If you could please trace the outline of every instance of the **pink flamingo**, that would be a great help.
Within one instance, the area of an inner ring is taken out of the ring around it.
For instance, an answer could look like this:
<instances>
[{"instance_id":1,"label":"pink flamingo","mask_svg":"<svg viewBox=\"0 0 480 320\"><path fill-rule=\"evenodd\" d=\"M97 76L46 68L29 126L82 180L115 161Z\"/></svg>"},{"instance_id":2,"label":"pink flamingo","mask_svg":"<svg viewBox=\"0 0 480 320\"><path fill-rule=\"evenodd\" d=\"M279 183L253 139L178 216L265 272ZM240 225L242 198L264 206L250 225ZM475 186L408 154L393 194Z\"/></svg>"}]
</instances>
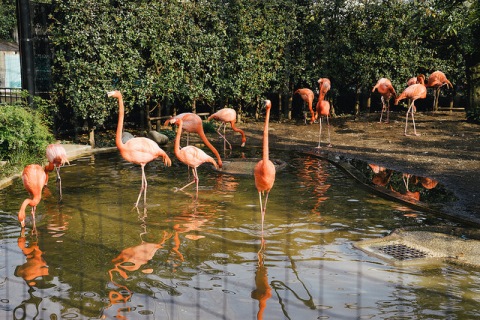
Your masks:
<instances>
[{"instance_id":1,"label":"pink flamingo","mask_svg":"<svg viewBox=\"0 0 480 320\"><path fill-rule=\"evenodd\" d=\"M241 147L244 147L246 142L246 137L244 131L236 127L235 125L237 117L236 112L233 108L224 108L209 116L208 119L209 121L213 119L222 122L222 124L219 128L217 132L224 140L224 150L226 142L231 150L232 148L231 144L228 141L225 136L225 131L227 123L231 123L232 130L241 134L242 136L242 142ZM219 132L223 124L223 135Z\"/></svg>"},{"instance_id":2,"label":"pink flamingo","mask_svg":"<svg viewBox=\"0 0 480 320\"><path fill-rule=\"evenodd\" d=\"M448 80L444 73L440 71L434 71L429 77L427 82L425 86L434 88L434 96L433 109L436 111L438 108L438 101L440 93L440 90L442 86L447 85L447 87L453 88L453 87L452 83Z\"/></svg>"},{"instance_id":3,"label":"pink flamingo","mask_svg":"<svg viewBox=\"0 0 480 320\"><path fill-rule=\"evenodd\" d=\"M327 78L321 78L318 80L319 88L319 100L324 100L325 98L325 96L330 89L331 87L331 83L329 79Z\"/></svg>"},{"instance_id":4,"label":"pink flamingo","mask_svg":"<svg viewBox=\"0 0 480 320\"><path fill-rule=\"evenodd\" d=\"M181 191L185 188L193 183L196 183L196 194L198 198L198 188L199 180L197 172L197 167L204 163L208 162L214 165L215 168L218 168L216 161L211 157L207 155L204 151L194 146L186 146L180 149L180 142L183 125L183 118L173 118L169 120L171 124L176 124L178 128L174 145L174 152L177 158L182 162L192 169L194 179L186 185L179 189Z\"/></svg>"},{"instance_id":5,"label":"pink flamingo","mask_svg":"<svg viewBox=\"0 0 480 320\"><path fill-rule=\"evenodd\" d=\"M416 130L414 118L414 114L416 110L414 103L417 99L422 99L426 98L427 90L424 84L424 76L420 74L417 78L419 81L419 83L411 85L404 90L395 100L395 105L398 105L398 102L406 98L412 100L411 104L410 104L406 114L405 132L404 133L407 137L407 131L408 117L409 113L411 113L414 131L414 135L418 136L419 134L416 133Z\"/></svg>"},{"instance_id":6,"label":"pink flamingo","mask_svg":"<svg viewBox=\"0 0 480 320\"><path fill-rule=\"evenodd\" d=\"M265 214L268 198L269 193L273 186L275 179L276 170L274 164L269 158L269 153L268 130L269 121L271 105L271 100L265 100L266 115L265 120L263 136L263 152L262 159L255 165L254 170L255 185L257 189L259 196L261 210L262 228L262 236L263 234L264 220ZM266 193L265 198L265 203L262 208L262 194Z\"/></svg>"},{"instance_id":7,"label":"pink flamingo","mask_svg":"<svg viewBox=\"0 0 480 320\"><path fill-rule=\"evenodd\" d=\"M118 122L115 141L118 149L123 158L127 161L141 166L142 174L142 183L135 207L138 207L138 204L143 191L144 195L144 205L146 205L147 181L144 169L145 165L150 162L159 157L162 157L165 165L170 167L171 161L167 154L152 140L142 137L136 137L129 140L125 143L122 142L122 135L124 116L124 104L122 95L120 91L117 90L108 92L106 96L116 98L118 101L119 111Z\"/></svg>"},{"instance_id":8,"label":"pink flamingo","mask_svg":"<svg viewBox=\"0 0 480 320\"><path fill-rule=\"evenodd\" d=\"M386 112L386 121L384 122L388 123L389 121L390 105L390 99L396 97L396 93L394 88L390 80L386 78L382 78L377 81L377 82L375 86L373 87L372 91L373 93L376 89L377 90L381 96L382 106L381 116L379 121L381 124L382 120L382 117L384 112Z\"/></svg>"},{"instance_id":9,"label":"pink flamingo","mask_svg":"<svg viewBox=\"0 0 480 320\"><path fill-rule=\"evenodd\" d=\"M328 134L328 143L327 147L332 147L331 143L330 142L329 121L330 109L330 103L326 100L318 100L316 107L317 111L317 115L319 119L319 142L317 148L321 148L321 141L322 121L322 117L326 117Z\"/></svg>"},{"instance_id":10,"label":"pink flamingo","mask_svg":"<svg viewBox=\"0 0 480 320\"><path fill-rule=\"evenodd\" d=\"M311 119L310 123L312 124L315 120L315 115L313 109L313 105L314 95L313 91L307 88L300 88L302 89L298 89L293 93L296 94L300 94L301 97L305 104L306 102L307 104L311 114Z\"/></svg>"},{"instance_id":11,"label":"pink flamingo","mask_svg":"<svg viewBox=\"0 0 480 320\"><path fill-rule=\"evenodd\" d=\"M201 118L197 115L193 113L182 113L172 118L175 119L182 119L183 123L182 129L189 133L197 133L200 137L204 143L215 155L217 159L218 165L221 169L223 165L220 155L214 146L210 143L205 134L203 128L203 124ZM165 121L165 126L169 123L171 119ZM188 143L188 135L187 137L187 145Z\"/></svg>"},{"instance_id":12,"label":"pink flamingo","mask_svg":"<svg viewBox=\"0 0 480 320\"><path fill-rule=\"evenodd\" d=\"M28 198L24 200L18 213L18 219L21 225L22 229L25 227L25 221L26 215L25 211L27 206L28 205L32 207L31 213L33 218L33 222L34 230L36 229L35 221L35 217L36 207L40 201L43 188L45 184L46 179L46 175L44 169L40 165L36 164L30 164L25 167L22 173L22 178L23 184L25 188L32 197L32 199Z\"/></svg>"},{"instance_id":13,"label":"pink flamingo","mask_svg":"<svg viewBox=\"0 0 480 320\"><path fill-rule=\"evenodd\" d=\"M59 184L59 188L60 200L62 197L61 179L60 174L60 167L65 165L65 163L70 164L65 149L62 145L58 144L49 144L46 149L46 156L49 162L45 168L46 178L45 185L47 185L49 178L48 173L55 169L57 175L57 179L56 179Z\"/></svg>"}]
</instances>

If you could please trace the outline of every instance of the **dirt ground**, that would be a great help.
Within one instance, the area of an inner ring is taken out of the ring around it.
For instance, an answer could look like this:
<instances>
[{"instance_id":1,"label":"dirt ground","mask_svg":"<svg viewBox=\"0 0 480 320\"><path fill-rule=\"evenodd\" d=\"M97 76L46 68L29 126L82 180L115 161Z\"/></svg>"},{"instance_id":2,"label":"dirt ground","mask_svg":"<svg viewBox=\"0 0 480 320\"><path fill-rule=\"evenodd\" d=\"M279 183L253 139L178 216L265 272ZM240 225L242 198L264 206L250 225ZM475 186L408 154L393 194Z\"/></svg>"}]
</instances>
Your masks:
<instances>
[{"instance_id":1,"label":"dirt ground","mask_svg":"<svg viewBox=\"0 0 480 320\"><path fill-rule=\"evenodd\" d=\"M404 136L405 112L391 113L389 124L379 123L379 113L364 114L356 119L352 116L334 118L330 120L331 147L326 147L327 135L326 126L323 126L321 154L326 157L345 156L374 163L392 170L435 179L456 195L459 200L443 208L446 213L480 224L480 125L465 122L465 112L416 113L415 119L418 136ZM296 147L300 150L313 150L318 144L319 124L305 125L303 121L279 121L273 117L270 123L270 146L273 148L289 150ZM248 138L247 144L261 144L263 122L248 121L237 125L247 132ZM409 120L408 132L413 133L412 124Z\"/></svg>"}]
</instances>

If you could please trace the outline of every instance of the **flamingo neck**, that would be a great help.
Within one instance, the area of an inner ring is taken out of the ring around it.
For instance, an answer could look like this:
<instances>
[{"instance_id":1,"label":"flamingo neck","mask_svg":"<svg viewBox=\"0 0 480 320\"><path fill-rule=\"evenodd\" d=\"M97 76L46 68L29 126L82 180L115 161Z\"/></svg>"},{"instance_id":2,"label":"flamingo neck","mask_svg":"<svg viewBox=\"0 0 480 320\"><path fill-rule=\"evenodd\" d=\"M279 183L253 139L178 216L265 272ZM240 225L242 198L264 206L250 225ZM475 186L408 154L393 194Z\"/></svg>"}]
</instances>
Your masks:
<instances>
[{"instance_id":1,"label":"flamingo neck","mask_svg":"<svg viewBox=\"0 0 480 320\"><path fill-rule=\"evenodd\" d=\"M268 132L269 122L270 112L270 108L267 108L266 113L264 129L263 138L263 158L264 162L268 160L269 160L269 149Z\"/></svg>"},{"instance_id":2,"label":"flamingo neck","mask_svg":"<svg viewBox=\"0 0 480 320\"><path fill-rule=\"evenodd\" d=\"M177 121L178 127L176 137L174 144L174 152L177 157L180 150L180 141L182 132L183 120L180 118L178 118Z\"/></svg>"},{"instance_id":3,"label":"flamingo neck","mask_svg":"<svg viewBox=\"0 0 480 320\"><path fill-rule=\"evenodd\" d=\"M233 120L231 123L232 130L234 130L236 132L240 133L242 136L242 143L247 141L246 140L246 139L244 131L240 129L235 126L235 122Z\"/></svg>"},{"instance_id":4,"label":"flamingo neck","mask_svg":"<svg viewBox=\"0 0 480 320\"><path fill-rule=\"evenodd\" d=\"M119 111L117 129L116 134L116 138L115 140L117 148L121 149L123 147L122 136L123 129L124 115L124 106L123 97L119 95L118 99L118 103Z\"/></svg>"}]
</instances>

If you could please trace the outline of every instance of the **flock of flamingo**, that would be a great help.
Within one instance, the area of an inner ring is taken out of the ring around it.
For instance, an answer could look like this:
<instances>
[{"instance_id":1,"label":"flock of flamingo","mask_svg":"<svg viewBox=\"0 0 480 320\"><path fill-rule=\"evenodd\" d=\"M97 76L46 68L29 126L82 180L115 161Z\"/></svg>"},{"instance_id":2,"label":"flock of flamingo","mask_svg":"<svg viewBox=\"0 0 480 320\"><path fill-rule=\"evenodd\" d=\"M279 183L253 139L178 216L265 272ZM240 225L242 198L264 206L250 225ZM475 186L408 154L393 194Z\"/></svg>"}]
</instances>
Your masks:
<instances>
[{"instance_id":1,"label":"flock of flamingo","mask_svg":"<svg viewBox=\"0 0 480 320\"><path fill-rule=\"evenodd\" d=\"M177 190L183 190L195 182L196 192L197 198L199 179L196 169L203 163L210 163L216 168L222 168L222 161L218 152L208 140L203 130L201 117L193 113L182 113L166 121L165 125L169 124L178 126L174 147L174 153L178 160L187 165L193 171L193 180ZM416 131L414 116L416 109L415 100L426 98L427 87L435 88L434 95L434 103L438 102L439 91L442 86L454 87L442 71L434 71L425 85L425 76L421 74L407 81L408 86L398 97L390 80L382 77L373 88L372 93L376 90L380 93L382 102L381 123L384 111L386 115L386 122L389 122L390 100L394 97L396 106L403 99L411 100L406 114L405 135L407 135L408 118L411 113L414 135L418 135ZM118 100L119 114L115 142L122 157L127 161L141 166L142 174L141 188L135 206L137 208L142 194L146 205L147 181L144 168L146 164L160 157L166 166L171 166L171 160L165 151L160 148L153 140L142 137L135 137L123 142L122 137L124 117L124 104L121 92L117 90L108 92L107 96ZM35 210L41 199L41 194L44 187L48 182L48 173L55 170L60 192L60 200L62 196L61 189L60 167L69 162L64 147L59 144L52 144L47 147L46 152L48 163L45 167L37 164L26 165L22 173L22 180L25 188L32 198L28 198L24 200L18 213L18 219L23 230L25 226L25 211L28 205L32 207L31 212L35 230ZM269 158L268 129L271 105L271 100L265 100L265 106L266 112L263 135L263 147L262 158L254 168L254 175L255 185L258 192L262 219L262 234L267 203L269 193L274 184L276 171L275 166ZM322 117L326 117L328 133L328 146L331 146L329 127L330 103L324 98L331 86L330 80L326 78L320 78L318 82L319 86L319 97L316 106L316 115L313 109L314 92L307 88L297 89L294 94L299 94L308 107L311 114L310 124L319 119L319 140L317 148L321 148ZM225 108L211 115L208 120L222 121L217 133L224 139L224 149L227 143L232 148L225 136L226 124L230 123L233 130L241 134L242 148L247 140L244 131L235 126L236 118L235 109ZM194 146L188 145L188 134L186 147L181 147L180 142L182 131L198 134L207 147L216 155L217 161L202 150ZM220 133L223 124L223 134Z\"/></svg>"}]
</instances>

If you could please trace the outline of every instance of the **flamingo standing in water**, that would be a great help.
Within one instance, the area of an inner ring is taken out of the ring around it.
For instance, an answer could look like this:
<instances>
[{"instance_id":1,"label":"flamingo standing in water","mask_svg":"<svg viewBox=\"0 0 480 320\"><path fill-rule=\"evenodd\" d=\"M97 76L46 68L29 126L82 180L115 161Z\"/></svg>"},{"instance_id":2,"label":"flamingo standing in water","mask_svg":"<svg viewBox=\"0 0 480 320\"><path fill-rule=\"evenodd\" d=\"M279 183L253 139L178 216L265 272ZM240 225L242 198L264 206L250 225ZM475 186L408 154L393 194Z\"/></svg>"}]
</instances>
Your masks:
<instances>
[{"instance_id":1,"label":"flamingo standing in water","mask_svg":"<svg viewBox=\"0 0 480 320\"><path fill-rule=\"evenodd\" d=\"M197 167L206 162L209 162L213 164L215 168L218 168L216 161L211 157L207 155L204 151L194 146L187 146L180 149L180 142L183 125L183 121L182 118L173 118L169 120L171 124L176 124L178 127L177 133L174 145L174 151L177 158L182 162L187 165L191 168L193 173L194 179L186 185L179 189L181 191L186 187L192 184L192 183L196 183L196 194L198 198L198 188L199 180L197 172Z\"/></svg>"},{"instance_id":2,"label":"flamingo standing in water","mask_svg":"<svg viewBox=\"0 0 480 320\"><path fill-rule=\"evenodd\" d=\"M21 225L22 229L25 227L25 221L26 215L25 211L27 206L28 205L32 207L31 214L32 214L34 230L36 229L35 222L35 217L36 207L41 199L41 194L46 181L46 174L44 168L37 164L32 164L25 167L22 173L22 178L23 184L25 188L32 197L32 199L28 198L24 200L18 213L18 219Z\"/></svg>"},{"instance_id":3,"label":"flamingo standing in water","mask_svg":"<svg viewBox=\"0 0 480 320\"><path fill-rule=\"evenodd\" d=\"M381 96L382 106L381 116L379 122L381 123L382 121L382 117L384 112L386 112L386 121L384 122L388 123L389 121L390 105L390 99L396 97L396 93L394 88L390 80L386 78L382 78L377 81L377 82L375 86L373 87L372 91L373 93L376 89L378 91Z\"/></svg>"},{"instance_id":4,"label":"flamingo standing in water","mask_svg":"<svg viewBox=\"0 0 480 320\"><path fill-rule=\"evenodd\" d=\"M426 85L425 85L427 88L430 87L434 88L434 95L433 110L436 111L438 110L438 101L440 93L440 90L442 86L447 85L447 87L453 88L453 87L452 83L448 80L444 73L440 71L434 71L429 77Z\"/></svg>"},{"instance_id":5,"label":"flamingo standing in water","mask_svg":"<svg viewBox=\"0 0 480 320\"><path fill-rule=\"evenodd\" d=\"M57 179L56 179L59 184L59 188L60 200L62 197L61 179L60 174L60 167L65 165L65 163L70 164L65 149L62 145L58 144L49 144L46 149L46 156L49 162L45 168L46 178L45 185L47 185L49 178L48 173L55 169L57 175Z\"/></svg>"},{"instance_id":6,"label":"flamingo standing in water","mask_svg":"<svg viewBox=\"0 0 480 320\"><path fill-rule=\"evenodd\" d=\"M197 133L200 137L204 143L215 155L217 159L218 165L222 169L223 164L220 156L218 152L215 147L211 144L204 133L203 126L201 118L197 115L193 113L182 113L172 118L175 119L182 119L182 124L183 122L182 128L185 132L190 133ZM171 119L165 120L165 125L169 124ZM187 142L188 145L188 139Z\"/></svg>"},{"instance_id":7,"label":"flamingo standing in water","mask_svg":"<svg viewBox=\"0 0 480 320\"><path fill-rule=\"evenodd\" d=\"M143 191L144 195L144 205L146 205L147 181L144 168L146 164L159 157L162 157L165 165L170 167L171 161L167 154L152 140L144 137L136 137L129 140L125 143L122 142L122 135L124 116L124 107L123 98L121 92L117 90L106 93L108 97L112 97L118 100L119 111L118 122L115 141L116 141L116 145L122 156L126 161L140 165L142 172L142 183L135 207L138 207L138 204Z\"/></svg>"},{"instance_id":8,"label":"flamingo standing in water","mask_svg":"<svg viewBox=\"0 0 480 320\"><path fill-rule=\"evenodd\" d=\"M330 104L328 101L324 100L318 100L316 107L317 113L317 115L319 119L319 142L317 148L321 148L321 141L322 121L322 117L326 117L328 134L328 143L327 147L332 147L331 143L330 142L329 121L330 109Z\"/></svg>"},{"instance_id":9,"label":"flamingo standing in water","mask_svg":"<svg viewBox=\"0 0 480 320\"><path fill-rule=\"evenodd\" d=\"M262 236L263 234L263 230L265 213L267 204L268 198L269 193L273 186L275 179L276 170L274 164L269 158L269 153L268 130L269 121L271 105L271 100L265 100L266 115L265 120L263 136L263 152L262 159L255 165L254 170L255 185L258 191L261 211L262 229ZM265 198L264 206L262 206L262 194L266 193Z\"/></svg>"},{"instance_id":10,"label":"flamingo standing in water","mask_svg":"<svg viewBox=\"0 0 480 320\"><path fill-rule=\"evenodd\" d=\"M231 144L228 141L225 136L225 131L227 123L231 123L232 130L241 134L242 136L242 142L241 147L244 147L246 142L246 137L244 131L236 127L235 125L237 117L235 109L230 108L224 108L209 116L208 119L209 121L213 119L222 122L217 132L224 140L224 150L226 142L231 150L232 148ZM219 132L223 124L223 135Z\"/></svg>"},{"instance_id":11,"label":"flamingo standing in water","mask_svg":"<svg viewBox=\"0 0 480 320\"><path fill-rule=\"evenodd\" d=\"M408 117L409 113L411 113L414 131L414 135L418 136L419 134L416 133L415 121L414 120L414 115L416 108L414 104L417 99L422 99L426 98L427 90L424 84L424 76L420 74L417 78L419 83L411 85L404 90L395 100L395 105L398 105L399 101L406 99L411 99L411 103L408 108L406 115L405 131L404 132L405 136L407 136L407 131Z\"/></svg>"},{"instance_id":12,"label":"flamingo standing in water","mask_svg":"<svg viewBox=\"0 0 480 320\"><path fill-rule=\"evenodd\" d=\"M307 88L300 88L302 89L298 89L293 93L296 94L300 94L301 97L305 104L306 102L307 104L311 114L311 119L310 123L312 124L315 120L315 115L313 109L313 105L314 95L313 91Z\"/></svg>"}]
</instances>

